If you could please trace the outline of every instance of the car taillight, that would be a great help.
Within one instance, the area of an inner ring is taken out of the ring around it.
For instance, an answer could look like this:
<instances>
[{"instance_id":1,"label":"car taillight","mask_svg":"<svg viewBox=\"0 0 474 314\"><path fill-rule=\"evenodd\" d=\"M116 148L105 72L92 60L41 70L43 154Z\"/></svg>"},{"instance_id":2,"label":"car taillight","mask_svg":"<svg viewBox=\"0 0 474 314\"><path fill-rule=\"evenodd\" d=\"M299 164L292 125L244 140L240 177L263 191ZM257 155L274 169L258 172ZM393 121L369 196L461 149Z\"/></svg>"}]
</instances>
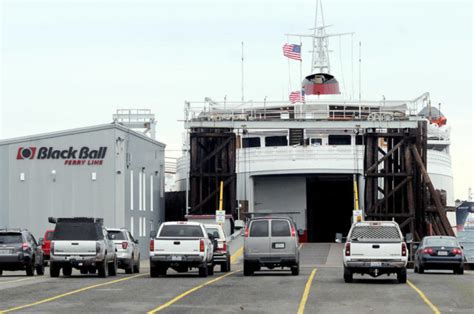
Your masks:
<instances>
[{"instance_id":1,"label":"car taillight","mask_svg":"<svg viewBox=\"0 0 474 314\"><path fill-rule=\"evenodd\" d=\"M433 249L431 248L425 248L423 251L424 254L432 254L433 253Z\"/></svg>"},{"instance_id":2,"label":"car taillight","mask_svg":"<svg viewBox=\"0 0 474 314\"><path fill-rule=\"evenodd\" d=\"M462 252L460 249L456 248L452 250L452 253L456 255L460 255Z\"/></svg>"},{"instance_id":3,"label":"car taillight","mask_svg":"<svg viewBox=\"0 0 474 314\"><path fill-rule=\"evenodd\" d=\"M204 240L202 239L200 239L200 252L204 252L205 248L204 244Z\"/></svg>"},{"instance_id":4,"label":"car taillight","mask_svg":"<svg viewBox=\"0 0 474 314\"><path fill-rule=\"evenodd\" d=\"M244 237L249 237L249 228L247 225L245 228Z\"/></svg>"},{"instance_id":5,"label":"car taillight","mask_svg":"<svg viewBox=\"0 0 474 314\"><path fill-rule=\"evenodd\" d=\"M296 231L294 227L295 226L291 226L291 237L295 237L296 235Z\"/></svg>"},{"instance_id":6,"label":"car taillight","mask_svg":"<svg viewBox=\"0 0 474 314\"><path fill-rule=\"evenodd\" d=\"M22 243L22 249L25 250L29 249L29 244L25 242L26 243Z\"/></svg>"},{"instance_id":7,"label":"car taillight","mask_svg":"<svg viewBox=\"0 0 474 314\"><path fill-rule=\"evenodd\" d=\"M96 242L96 254L99 254L101 250L100 243L98 242Z\"/></svg>"},{"instance_id":8,"label":"car taillight","mask_svg":"<svg viewBox=\"0 0 474 314\"><path fill-rule=\"evenodd\" d=\"M350 242L347 242L345 245L345 256L350 256Z\"/></svg>"},{"instance_id":9,"label":"car taillight","mask_svg":"<svg viewBox=\"0 0 474 314\"><path fill-rule=\"evenodd\" d=\"M151 239L150 242L150 252L153 252L154 250L154 239Z\"/></svg>"},{"instance_id":10,"label":"car taillight","mask_svg":"<svg viewBox=\"0 0 474 314\"><path fill-rule=\"evenodd\" d=\"M227 251L227 245L225 240L223 243L223 246L221 250L225 252Z\"/></svg>"},{"instance_id":11,"label":"car taillight","mask_svg":"<svg viewBox=\"0 0 474 314\"><path fill-rule=\"evenodd\" d=\"M122 242L122 249L127 249L128 245L128 242Z\"/></svg>"},{"instance_id":12,"label":"car taillight","mask_svg":"<svg viewBox=\"0 0 474 314\"><path fill-rule=\"evenodd\" d=\"M402 243L402 247L401 252L402 256L407 256L407 248L406 243Z\"/></svg>"}]
</instances>

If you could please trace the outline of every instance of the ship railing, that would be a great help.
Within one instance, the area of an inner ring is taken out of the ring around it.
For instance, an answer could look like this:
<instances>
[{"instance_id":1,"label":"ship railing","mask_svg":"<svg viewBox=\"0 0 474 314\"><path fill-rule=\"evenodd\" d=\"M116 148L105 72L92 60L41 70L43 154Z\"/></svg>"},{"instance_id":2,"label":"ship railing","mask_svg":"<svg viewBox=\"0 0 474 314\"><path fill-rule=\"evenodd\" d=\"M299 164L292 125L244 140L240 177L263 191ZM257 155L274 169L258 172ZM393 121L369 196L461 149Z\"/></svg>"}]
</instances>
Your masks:
<instances>
[{"instance_id":1,"label":"ship railing","mask_svg":"<svg viewBox=\"0 0 474 314\"><path fill-rule=\"evenodd\" d=\"M300 103L292 104L288 101L270 101L258 102L254 101L240 102L229 102L225 100L220 102L214 101L208 98L203 102L185 102L185 121L251 121L256 120L261 121L284 120L396 120L402 120L407 119L411 116L416 116L421 106L425 105L429 98L429 94L426 93L415 99L408 101L404 100L360 101L308 101L304 103Z\"/></svg>"}]
</instances>

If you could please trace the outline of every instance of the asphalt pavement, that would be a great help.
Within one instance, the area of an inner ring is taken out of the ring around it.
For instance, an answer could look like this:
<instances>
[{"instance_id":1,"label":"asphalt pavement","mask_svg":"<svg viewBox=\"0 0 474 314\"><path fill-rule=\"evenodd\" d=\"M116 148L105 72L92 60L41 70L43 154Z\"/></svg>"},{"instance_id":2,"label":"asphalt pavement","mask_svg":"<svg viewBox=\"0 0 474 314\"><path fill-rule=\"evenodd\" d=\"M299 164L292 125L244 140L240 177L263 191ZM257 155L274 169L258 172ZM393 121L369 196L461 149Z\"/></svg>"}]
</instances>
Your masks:
<instances>
[{"instance_id":1,"label":"asphalt pavement","mask_svg":"<svg viewBox=\"0 0 474 314\"><path fill-rule=\"evenodd\" d=\"M213 277L200 278L195 270L182 275L170 270L167 277L153 278L149 276L148 261L142 261L141 274L127 275L122 271L115 277L102 278L82 275L75 269L72 277L50 278L48 268L45 276L26 277L24 272L5 272L0 278L0 312L26 312L45 313L86 312L93 313L102 312L141 313L150 312L179 313L368 313L472 313L474 308L474 273L467 270L463 276L444 271L436 272L430 271L422 275L409 271L407 284L399 284L394 275L375 278L355 275L353 284L344 283L342 276L342 247L337 244L304 244L301 249L301 271L299 276L292 276L290 271L261 271L250 277L244 277L242 271L242 238L238 237L230 243L230 249L233 256L232 273L221 273L218 266Z\"/></svg>"}]
</instances>

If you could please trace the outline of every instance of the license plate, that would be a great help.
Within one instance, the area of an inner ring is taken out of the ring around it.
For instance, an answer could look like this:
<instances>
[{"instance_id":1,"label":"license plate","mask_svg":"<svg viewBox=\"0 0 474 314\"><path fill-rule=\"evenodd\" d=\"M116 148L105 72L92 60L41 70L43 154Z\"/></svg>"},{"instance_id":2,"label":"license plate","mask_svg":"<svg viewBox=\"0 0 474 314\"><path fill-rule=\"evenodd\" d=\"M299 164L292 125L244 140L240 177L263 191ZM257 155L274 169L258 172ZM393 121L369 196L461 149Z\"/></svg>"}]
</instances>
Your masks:
<instances>
[{"instance_id":1,"label":"license plate","mask_svg":"<svg viewBox=\"0 0 474 314\"><path fill-rule=\"evenodd\" d=\"M446 251L438 251L438 255L445 256L449 255L448 254L448 252Z\"/></svg>"},{"instance_id":2,"label":"license plate","mask_svg":"<svg viewBox=\"0 0 474 314\"><path fill-rule=\"evenodd\" d=\"M171 256L171 260L174 261L181 261L182 260L182 256Z\"/></svg>"},{"instance_id":3,"label":"license plate","mask_svg":"<svg viewBox=\"0 0 474 314\"><path fill-rule=\"evenodd\" d=\"M285 243L275 243L274 246L276 249L284 249L285 247Z\"/></svg>"},{"instance_id":4,"label":"license plate","mask_svg":"<svg viewBox=\"0 0 474 314\"><path fill-rule=\"evenodd\" d=\"M11 253L9 249L5 250L6 249L2 249L1 251L0 249L0 254L10 254Z\"/></svg>"},{"instance_id":5,"label":"license plate","mask_svg":"<svg viewBox=\"0 0 474 314\"><path fill-rule=\"evenodd\" d=\"M382 266L382 263L380 262L372 262L369 264L373 267L378 267Z\"/></svg>"}]
</instances>

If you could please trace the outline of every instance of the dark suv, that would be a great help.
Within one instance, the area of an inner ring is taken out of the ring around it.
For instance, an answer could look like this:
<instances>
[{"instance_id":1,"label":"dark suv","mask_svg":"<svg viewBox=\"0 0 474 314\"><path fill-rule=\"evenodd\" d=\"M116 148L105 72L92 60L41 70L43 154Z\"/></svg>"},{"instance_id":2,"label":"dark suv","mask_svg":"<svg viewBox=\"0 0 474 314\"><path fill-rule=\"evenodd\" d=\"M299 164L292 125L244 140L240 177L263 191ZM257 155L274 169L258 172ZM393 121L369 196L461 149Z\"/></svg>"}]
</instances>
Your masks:
<instances>
[{"instance_id":1,"label":"dark suv","mask_svg":"<svg viewBox=\"0 0 474 314\"><path fill-rule=\"evenodd\" d=\"M35 269L38 275L44 275L43 252L40 245L36 241L33 235L27 229L0 229L0 274L1 276L4 270L12 271L19 270L25 270L28 276L33 276Z\"/></svg>"}]
</instances>

